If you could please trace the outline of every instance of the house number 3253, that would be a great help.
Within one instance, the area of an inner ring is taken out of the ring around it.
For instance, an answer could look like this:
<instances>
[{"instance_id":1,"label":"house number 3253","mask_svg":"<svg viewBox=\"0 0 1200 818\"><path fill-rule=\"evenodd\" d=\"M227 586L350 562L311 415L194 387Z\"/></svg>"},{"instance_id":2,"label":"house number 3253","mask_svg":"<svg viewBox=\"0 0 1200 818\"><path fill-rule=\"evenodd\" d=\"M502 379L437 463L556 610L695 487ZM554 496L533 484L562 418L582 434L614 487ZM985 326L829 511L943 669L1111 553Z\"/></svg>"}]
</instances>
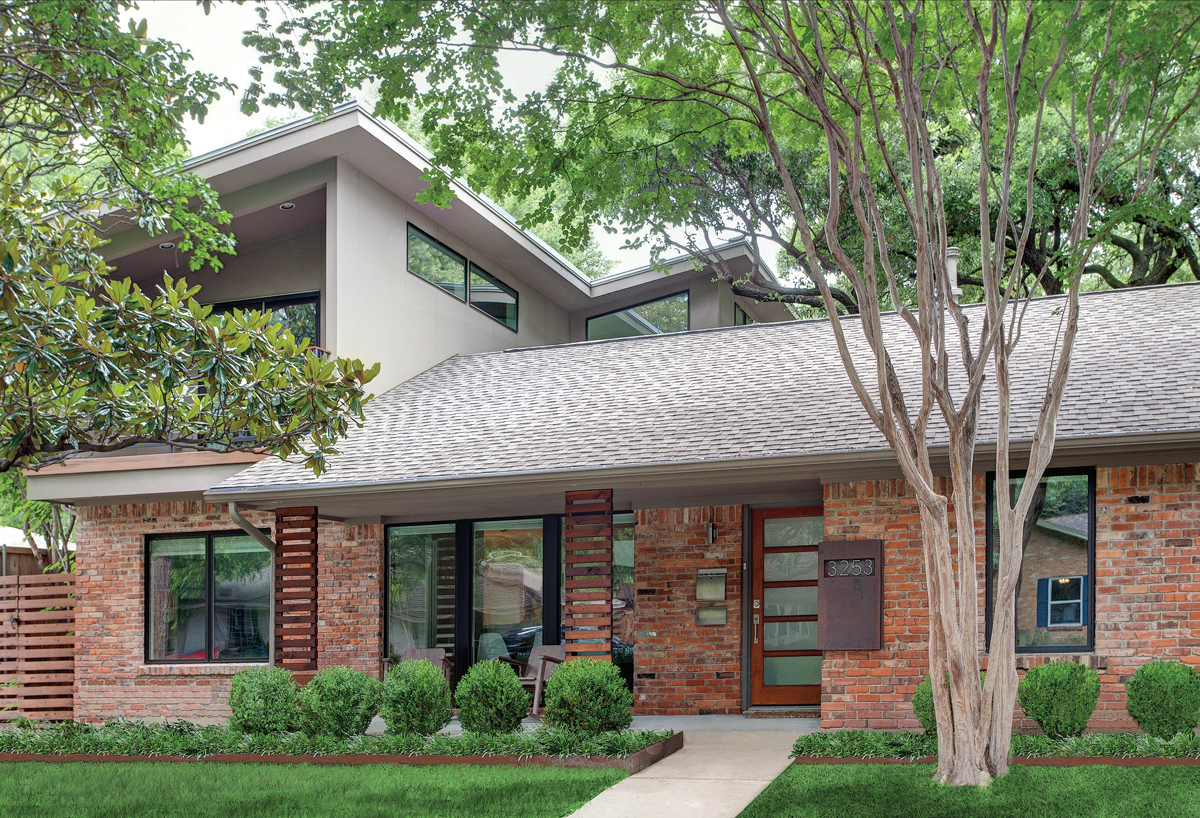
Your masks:
<instances>
[{"instance_id":1,"label":"house number 3253","mask_svg":"<svg viewBox=\"0 0 1200 818\"><path fill-rule=\"evenodd\" d=\"M874 559L860 559L844 560L826 560L825 565L826 575L830 577L839 576L869 576L874 574Z\"/></svg>"}]
</instances>

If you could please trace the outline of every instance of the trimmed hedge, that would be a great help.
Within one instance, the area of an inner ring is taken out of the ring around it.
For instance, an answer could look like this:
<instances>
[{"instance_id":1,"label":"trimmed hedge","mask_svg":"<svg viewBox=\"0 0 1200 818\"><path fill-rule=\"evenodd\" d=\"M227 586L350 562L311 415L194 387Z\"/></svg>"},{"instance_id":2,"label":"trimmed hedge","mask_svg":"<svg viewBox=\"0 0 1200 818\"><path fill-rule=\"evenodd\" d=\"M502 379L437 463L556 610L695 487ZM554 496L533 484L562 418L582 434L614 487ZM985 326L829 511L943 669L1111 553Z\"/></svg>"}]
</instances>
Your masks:
<instances>
[{"instance_id":1,"label":"trimmed hedge","mask_svg":"<svg viewBox=\"0 0 1200 818\"><path fill-rule=\"evenodd\" d=\"M1175 661L1155 661L1140 667L1126 683L1127 711L1142 730L1157 738L1168 739L1179 734L1191 735L1200 722L1200 673L1194 668Z\"/></svg>"},{"instance_id":2,"label":"trimmed hedge","mask_svg":"<svg viewBox=\"0 0 1200 818\"><path fill-rule=\"evenodd\" d=\"M327 735L341 737L364 734L379 709L382 685L380 681L359 670L343 666L334 666L319 671L299 693L299 724L302 731L309 735Z\"/></svg>"},{"instance_id":3,"label":"trimmed hedge","mask_svg":"<svg viewBox=\"0 0 1200 818\"><path fill-rule=\"evenodd\" d=\"M427 736L435 734L449 723L453 714L450 688L443 671L427 659L402 661L390 669L384 681L381 713L389 733Z\"/></svg>"},{"instance_id":4,"label":"trimmed hedge","mask_svg":"<svg viewBox=\"0 0 1200 818\"><path fill-rule=\"evenodd\" d=\"M932 684L931 677L926 676L918 685L914 691L912 702L914 714L924 729L927 736L935 736L937 731L935 710L932 693ZM980 682L982 687L985 679L985 673L980 672Z\"/></svg>"},{"instance_id":5,"label":"trimmed hedge","mask_svg":"<svg viewBox=\"0 0 1200 818\"><path fill-rule=\"evenodd\" d=\"M291 672L281 667L259 666L240 671L233 676L228 701L232 713L229 723L232 728L241 732L257 735L280 733L292 729L298 722L298 691Z\"/></svg>"},{"instance_id":6,"label":"trimmed hedge","mask_svg":"<svg viewBox=\"0 0 1200 818\"><path fill-rule=\"evenodd\" d=\"M1061 738L1082 735L1096 706L1100 690L1099 677L1095 670L1088 666L1073 662L1052 662L1030 668L1019 682L1018 697L1024 713L1037 724L1048 737Z\"/></svg>"},{"instance_id":7,"label":"trimmed hedge","mask_svg":"<svg viewBox=\"0 0 1200 818\"><path fill-rule=\"evenodd\" d=\"M1114 734L1091 733L1072 738L1056 739L1041 735L1012 735L1012 756L1038 757L1167 758L1200 758L1200 736L1179 734L1169 741L1134 733ZM802 735L794 744L792 757L863 758L895 758L911 760L937 756L937 737L913 733L890 733L843 730L834 732Z\"/></svg>"},{"instance_id":8,"label":"trimmed hedge","mask_svg":"<svg viewBox=\"0 0 1200 818\"><path fill-rule=\"evenodd\" d=\"M25 753L51 755L177 756L198 758L228 754L272 754L309 756L358 755L470 756L509 755L600 755L623 758L673 735L672 731L627 731L590 737L544 729L531 733L493 736L476 734L420 736L411 733L347 737L309 736L302 733L246 734L228 727L210 725L200 726L184 721L162 724L153 724L115 719L100 726L70 722L48 725L33 729L0 728L0 753Z\"/></svg>"},{"instance_id":9,"label":"trimmed hedge","mask_svg":"<svg viewBox=\"0 0 1200 818\"><path fill-rule=\"evenodd\" d=\"M633 697L626 686L620 670L613 662L593 658L578 658L562 663L548 680L545 687L545 722L552 727L587 734L594 734L629 728L632 720Z\"/></svg>"},{"instance_id":10,"label":"trimmed hedge","mask_svg":"<svg viewBox=\"0 0 1200 818\"><path fill-rule=\"evenodd\" d=\"M464 731L492 735L510 733L519 729L522 720L528 712L531 704L531 696L523 687L511 665L497 660L491 660L475 663L459 681L455 693L455 700L459 709L458 715Z\"/></svg>"}]
</instances>

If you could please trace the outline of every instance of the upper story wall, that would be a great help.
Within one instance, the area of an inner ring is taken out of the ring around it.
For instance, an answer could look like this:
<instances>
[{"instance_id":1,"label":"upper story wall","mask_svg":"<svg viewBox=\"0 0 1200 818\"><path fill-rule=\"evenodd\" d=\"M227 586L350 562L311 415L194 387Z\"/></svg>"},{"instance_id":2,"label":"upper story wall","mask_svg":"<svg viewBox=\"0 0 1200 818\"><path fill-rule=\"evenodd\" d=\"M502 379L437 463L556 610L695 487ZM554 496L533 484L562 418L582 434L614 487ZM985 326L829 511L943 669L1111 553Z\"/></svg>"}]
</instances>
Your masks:
<instances>
[{"instance_id":1,"label":"upper story wall","mask_svg":"<svg viewBox=\"0 0 1200 818\"><path fill-rule=\"evenodd\" d=\"M325 323L332 348L337 355L381 362L381 372L370 388L379 393L452 356L514 347L564 343L568 340L568 314L522 278L520 270L512 270L476 249L467 238L450 232L436 220L444 211L403 201L347 162L338 160L335 189L329 199L329 263L327 267ZM410 222L518 291L518 328L516 332L407 269L407 226ZM452 207L466 207L458 200Z\"/></svg>"}]
</instances>

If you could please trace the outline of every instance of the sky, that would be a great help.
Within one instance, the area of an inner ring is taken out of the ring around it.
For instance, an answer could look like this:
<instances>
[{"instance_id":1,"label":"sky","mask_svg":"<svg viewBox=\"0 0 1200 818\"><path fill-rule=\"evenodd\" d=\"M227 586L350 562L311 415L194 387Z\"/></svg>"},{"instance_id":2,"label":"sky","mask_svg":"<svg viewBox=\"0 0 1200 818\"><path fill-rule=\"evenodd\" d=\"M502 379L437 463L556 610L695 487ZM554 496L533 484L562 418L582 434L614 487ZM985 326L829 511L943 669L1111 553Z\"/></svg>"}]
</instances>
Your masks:
<instances>
[{"instance_id":1,"label":"sky","mask_svg":"<svg viewBox=\"0 0 1200 818\"><path fill-rule=\"evenodd\" d=\"M238 92L224 96L210 108L203 124L189 120L185 126L192 154L198 156L243 139L250 131L265 128L269 119L287 118L292 115L285 109L264 108L255 116L245 116L239 109L240 93L249 81L248 69L257 63L256 52L241 43L243 32L256 26L259 20L252 2L240 5L217 1L207 17L194 0L142 0L130 16L138 20L146 18L148 36L166 39L177 43L192 53L191 69L226 77L238 86ZM535 55L506 55L505 68L514 89L519 95L539 87L552 70L548 58ZM594 232L604 254L617 261L616 271L633 269L649 262L649 249L630 251L620 249L625 237L598 230Z\"/></svg>"}]
</instances>

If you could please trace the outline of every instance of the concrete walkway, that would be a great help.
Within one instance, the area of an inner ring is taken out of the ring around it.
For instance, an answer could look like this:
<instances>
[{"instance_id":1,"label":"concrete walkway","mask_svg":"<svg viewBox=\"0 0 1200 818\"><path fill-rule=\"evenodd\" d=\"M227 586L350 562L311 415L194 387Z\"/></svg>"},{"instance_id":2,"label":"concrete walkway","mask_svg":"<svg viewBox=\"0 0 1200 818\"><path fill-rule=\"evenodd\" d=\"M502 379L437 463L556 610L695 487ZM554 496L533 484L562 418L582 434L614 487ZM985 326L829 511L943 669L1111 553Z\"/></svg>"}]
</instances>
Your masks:
<instances>
[{"instance_id":1,"label":"concrete walkway","mask_svg":"<svg viewBox=\"0 0 1200 818\"><path fill-rule=\"evenodd\" d=\"M724 717L696 717L697 722L729 718L729 726L713 724L709 730L691 730L676 725L682 718L660 719L674 729L684 731L685 745L678 752L613 786L572 814L572 818L645 818L649 813L656 818L735 818L792 762L789 757L793 743L801 732L816 732L820 727L817 719L746 719L739 716ZM802 729L781 729L783 722L805 722ZM649 726L635 718L634 729L657 729Z\"/></svg>"}]
</instances>

